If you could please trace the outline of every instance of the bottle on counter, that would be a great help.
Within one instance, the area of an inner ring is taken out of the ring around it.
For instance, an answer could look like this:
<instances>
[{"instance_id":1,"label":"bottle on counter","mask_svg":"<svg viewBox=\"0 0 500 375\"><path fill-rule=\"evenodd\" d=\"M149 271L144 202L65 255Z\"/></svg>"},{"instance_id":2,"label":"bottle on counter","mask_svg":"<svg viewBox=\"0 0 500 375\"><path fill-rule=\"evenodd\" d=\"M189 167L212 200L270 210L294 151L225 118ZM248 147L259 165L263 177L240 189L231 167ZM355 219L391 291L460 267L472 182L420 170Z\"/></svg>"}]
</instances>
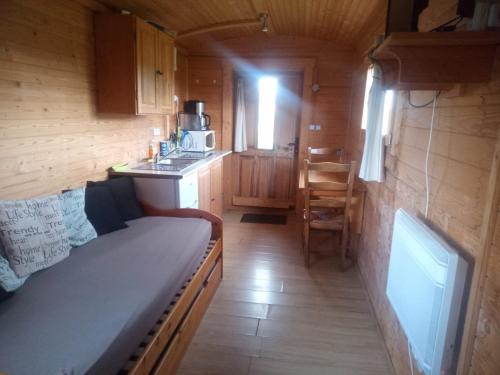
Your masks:
<instances>
[{"instance_id":1,"label":"bottle on counter","mask_svg":"<svg viewBox=\"0 0 500 375\"><path fill-rule=\"evenodd\" d=\"M154 142L153 140L149 143L148 150L148 157L149 159L153 159L156 153L155 150Z\"/></svg>"}]
</instances>

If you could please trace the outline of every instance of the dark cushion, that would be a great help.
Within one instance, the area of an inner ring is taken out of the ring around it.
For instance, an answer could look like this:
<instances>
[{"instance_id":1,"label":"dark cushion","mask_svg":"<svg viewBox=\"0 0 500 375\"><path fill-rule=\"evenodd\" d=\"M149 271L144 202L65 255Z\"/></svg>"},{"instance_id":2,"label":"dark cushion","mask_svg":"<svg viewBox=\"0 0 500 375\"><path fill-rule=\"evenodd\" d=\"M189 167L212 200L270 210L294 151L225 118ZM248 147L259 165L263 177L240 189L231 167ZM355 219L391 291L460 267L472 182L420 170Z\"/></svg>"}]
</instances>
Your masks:
<instances>
[{"instance_id":1,"label":"dark cushion","mask_svg":"<svg viewBox=\"0 0 500 375\"><path fill-rule=\"evenodd\" d=\"M109 187L117 205L118 210L123 220L126 221L133 220L144 216L142 208L137 199L134 184L132 178L128 177L118 177L103 181L94 182L90 181L86 182L88 187L97 186L105 186Z\"/></svg>"},{"instance_id":2,"label":"dark cushion","mask_svg":"<svg viewBox=\"0 0 500 375\"><path fill-rule=\"evenodd\" d=\"M13 292L8 292L4 290L4 289L0 287L0 304L3 300L4 301L9 298L13 295Z\"/></svg>"},{"instance_id":3,"label":"dark cushion","mask_svg":"<svg viewBox=\"0 0 500 375\"><path fill-rule=\"evenodd\" d=\"M98 235L102 235L108 233L127 227L118 210L117 206L110 189L106 186L94 186L85 188L85 212L89 220L95 229Z\"/></svg>"}]
</instances>

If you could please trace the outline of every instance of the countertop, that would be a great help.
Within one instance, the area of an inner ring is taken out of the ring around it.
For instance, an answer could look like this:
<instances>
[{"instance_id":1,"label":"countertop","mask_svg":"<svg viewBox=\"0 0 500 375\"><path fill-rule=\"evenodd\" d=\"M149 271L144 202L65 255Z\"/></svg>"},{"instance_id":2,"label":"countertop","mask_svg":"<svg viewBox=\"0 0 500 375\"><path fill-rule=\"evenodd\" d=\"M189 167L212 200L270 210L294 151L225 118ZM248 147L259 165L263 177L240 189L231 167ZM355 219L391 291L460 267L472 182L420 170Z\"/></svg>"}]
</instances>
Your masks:
<instances>
[{"instance_id":1,"label":"countertop","mask_svg":"<svg viewBox=\"0 0 500 375\"><path fill-rule=\"evenodd\" d=\"M181 179L185 176L207 165L232 153L232 151L226 150L215 150L208 153L208 156L197 161L180 171L164 171L158 170L136 169L136 168L152 162L140 162L126 166L125 168L121 168L119 171L109 170L109 174L113 176L126 176L135 177L152 178L175 179Z\"/></svg>"}]
</instances>

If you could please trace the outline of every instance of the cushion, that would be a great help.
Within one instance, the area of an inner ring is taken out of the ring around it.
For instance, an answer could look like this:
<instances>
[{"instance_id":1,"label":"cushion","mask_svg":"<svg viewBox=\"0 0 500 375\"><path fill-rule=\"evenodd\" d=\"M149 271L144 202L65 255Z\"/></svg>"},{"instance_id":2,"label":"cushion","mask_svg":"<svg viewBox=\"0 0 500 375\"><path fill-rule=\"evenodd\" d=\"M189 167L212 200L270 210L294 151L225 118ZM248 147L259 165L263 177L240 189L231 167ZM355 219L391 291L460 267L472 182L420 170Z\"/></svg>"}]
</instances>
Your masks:
<instances>
[{"instance_id":1,"label":"cushion","mask_svg":"<svg viewBox=\"0 0 500 375\"><path fill-rule=\"evenodd\" d=\"M10 292L18 288L23 285L27 277L18 277L15 273L11 268L5 256L4 250L2 245L0 242L0 292L5 291Z\"/></svg>"},{"instance_id":2,"label":"cushion","mask_svg":"<svg viewBox=\"0 0 500 375\"><path fill-rule=\"evenodd\" d=\"M4 301L10 297L13 293L14 292L10 292L4 291L4 290L0 288L0 304L3 300Z\"/></svg>"},{"instance_id":3,"label":"cushion","mask_svg":"<svg viewBox=\"0 0 500 375\"><path fill-rule=\"evenodd\" d=\"M88 219L95 229L98 235L102 235L108 233L127 227L118 210L110 189L106 186L95 185L87 188L85 191L85 212Z\"/></svg>"},{"instance_id":4,"label":"cushion","mask_svg":"<svg viewBox=\"0 0 500 375\"><path fill-rule=\"evenodd\" d=\"M69 241L71 246L80 246L97 237L97 232L89 221L85 212L85 189L84 187L73 190L69 190L58 196L61 203L64 221L67 230Z\"/></svg>"},{"instance_id":5,"label":"cushion","mask_svg":"<svg viewBox=\"0 0 500 375\"><path fill-rule=\"evenodd\" d=\"M96 182L88 181L86 186L105 186L109 187L117 205L118 210L123 220L126 221L136 219L144 216L143 210L136 197L134 184L132 178L128 177L119 177L117 178L113 178L109 180Z\"/></svg>"},{"instance_id":6,"label":"cushion","mask_svg":"<svg viewBox=\"0 0 500 375\"><path fill-rule=\"evenodd\" d=\"M51 266L65 258L69 255L70 246L59 199L56 195L46 197L14 201L0 201L0 239L4 247L7 258L11 267L17 275L21 277Z\"/></svg>"}]
</instances>

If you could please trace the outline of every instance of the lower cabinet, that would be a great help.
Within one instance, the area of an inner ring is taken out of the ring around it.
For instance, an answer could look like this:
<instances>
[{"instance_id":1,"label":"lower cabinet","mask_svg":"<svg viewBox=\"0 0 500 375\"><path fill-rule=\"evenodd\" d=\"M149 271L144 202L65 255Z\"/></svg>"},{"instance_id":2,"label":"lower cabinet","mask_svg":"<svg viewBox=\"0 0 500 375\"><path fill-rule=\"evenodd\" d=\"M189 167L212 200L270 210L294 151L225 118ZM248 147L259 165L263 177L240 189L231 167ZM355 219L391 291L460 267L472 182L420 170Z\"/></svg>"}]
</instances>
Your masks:
<instances>
[{"instance_id":1,"label":"lower cabinet","mask_svg":"<svg viewBox=\"0 0 500 375\"><path fill-rule=\"evenodd\" d=\"M211 212L211 167L210 165L203 168L198 171L198 181L199 203L199 209Z\"/></svg>"},{"instance_id":2,"label":"lower cabinet","mask_svg":"<svg viewBox=\"0 0 500 375\"><path fill-rule=\"evenodd\" d=\"M160 209L187 208L199 208L199 191L197 174L196 171L185 176L181 179L151 178L134 177L134 183L137 197L142 202Z\"/></svg>"},{"instance_id":3,"label":"lower cabinet","mask_svg":"<svg viewBox=\"0 0 500 375\"><path fill-rule=\"evenodd\" d=\"M222 160L218 160L203 168L198 171L199 206L200 209L210 212L218 216L222 216L223 206L222 177Z\"/></svg>"},{"instance_id":4,"label":"lower cabinet","mask_svg":"<svg viewBox=\"0 0 500 375\"><path fill-rule=\"evenodd\" d=\"M134 183L137 196L139 200L150 205L161 209L184 208L198 208L212 213L218 216L222 216L223 208L223 203L222 180L223 176L222 167L222 160L219 159L201 168L197 171L194 171L180 179L134 177Z\"/></svg>"}]
</instances>

